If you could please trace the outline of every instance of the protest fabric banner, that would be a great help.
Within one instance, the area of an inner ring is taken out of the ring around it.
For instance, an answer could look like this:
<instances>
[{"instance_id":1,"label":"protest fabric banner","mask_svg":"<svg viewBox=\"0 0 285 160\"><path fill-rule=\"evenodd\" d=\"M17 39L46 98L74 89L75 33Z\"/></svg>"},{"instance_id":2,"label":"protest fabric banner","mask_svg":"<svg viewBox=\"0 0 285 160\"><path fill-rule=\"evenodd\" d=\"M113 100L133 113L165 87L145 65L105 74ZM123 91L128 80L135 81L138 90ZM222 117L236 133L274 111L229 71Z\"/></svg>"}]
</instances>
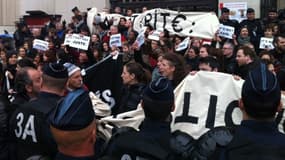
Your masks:
<instances>
[{"instance_id":1,"label":"protest fabric banner","mask_svg":"<svg viewBox=\"0 0 285 160\"><path fill-rule=\"evenodd\" d=\"M194 75L188 75L179 85L175 90L175 104L176 108L173 114L173 119L171 129L173 130L171 131L180 130L189 134L195 138L199 137L211 128L218 126L227 126L231 127L235 125L239 124L242 118L242 114L238 106L238 100L241 96L241 88L243 83L243 79L238 81L234 79L232 75L222 73L214 72L199 71Z\"/></svg>"},{"instance_id":2,"label":"protest fabric banner","mask_svg":"<svg viewBox=\"0 0 285 160\"><path fill-rule=\"evenodd\" d=\"M220 126L226 126L231 127L235 125L239 125L242 119L242 114L238 106L238 101L241 96L241 90L244 80L235 80L232 75L216 72L199 71L194 75L189 75L175 88L175 109L172 114L173 118L172 119L171 130L174 131L179 130L189 134L195 138L199 138L204 133L213 127ZM138 106L137 110L117 115L116 117L112 116L101 119L101 121L104 125L109 124L109 128L104 130L104 127L100 127L101 132L109 138L113 127L114 126L120 127L123 126L129 126L138 129L138 127L144 118L144 113L140 107ZM285 96L282 95L283 108L282 111L276 114L276 120L280 132L284 133L285 127Z\"/></svg>"},{"instance_id":3,"label":"protest fabric banner","mask_svg":"<svg viewBox=\"0 0 285 160\"><path fill-rule=\"evenodd\" d=\"M259 48L262 49L274 49L273 40L273 38L271 38L261 37L260 42Z\"/></svg>"},{"instance_id":4,"label":"protest fabric banner","mask_svg":"<svg viewBox=\"0 0 285 160\"><path fill-rule=\"evenodd\" d=\"M228 38L228 39L232 39L232 37L234 33L235 30L234 27L230 26L224 25L221 24L219 28L219 33L217 34L221 37Z\"/></svg>"},{"instance_id":5,"label":"protest fabric banner","mask_svg":"<svg viewBox=\"0 0 285 160\"><path fill-rule=\"evenodd\" d=\"M84 50L88 50L90 38L89 36L85 36L77 34L72 34L72 38L71 36L69 43L68 41L69 45L69 46L80 49Z\"/></svg>"},{"instance_id":6,"label":"protest fabric banner","mask_svg":"<svg viewBox=\"0 0 285 160\"><path fill-rule=\"evenodd\" d=\"M33 48L36 49L43 51L49 50L48 49L48 45L49 43L45 41L39 39L35 39L33 42Z\"/></svg>"},{"instance_id":7,"label":"protest fabric banner","mask_svg":"<svg viewBox=\"0 0 285 160\"><path fill-rule=\"evenodd\" d=\"M187 48L188 48L188 47L191 42L189 37L185 38L181 43L180 42L177 48L174 50L178 51L181 51Z\"/></svg>"},{"instance_id":8,"label":"protest fabric banner","mask_svg":"<svg viewBox=\"0 0 285 160\"><path fill-rule=\"evenodd\" d=\"M114 34L116 35L111 35L110 37L109 46L112 47L112 46L121 47L122 45L121 38L121 34Z\"/></svg>"},{"instance_id":9,"label":"protest fabric banner","mask_svg":"<svg viewBox=\"0 0 285 160\"><path fill-rule=\"evenodd\" d=\"M139 32L141 28L146 25L150 25L156 30L160 28L169 30L170 34L175 34L181 36L190 36L203 38L208 39L212 39L218 29L219 25L219 20L214 12L204 13L206 12L180 12L164 9L157 8L155 9L149 10L137 16L134 20L134 29Z\"/></svg>"}]
</instances>

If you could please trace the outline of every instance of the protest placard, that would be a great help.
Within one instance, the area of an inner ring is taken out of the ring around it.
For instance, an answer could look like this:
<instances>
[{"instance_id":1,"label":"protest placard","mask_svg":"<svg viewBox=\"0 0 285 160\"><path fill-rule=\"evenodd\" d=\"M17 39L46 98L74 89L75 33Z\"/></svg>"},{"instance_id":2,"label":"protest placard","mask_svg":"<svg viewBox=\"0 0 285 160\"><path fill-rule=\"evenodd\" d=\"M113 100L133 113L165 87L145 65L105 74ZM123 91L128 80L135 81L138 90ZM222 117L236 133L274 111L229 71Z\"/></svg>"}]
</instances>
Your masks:
<instances>
[{"instance_id":1,"label":"protest placard","mask_svg":"<svg viewBox=\"0 0 285 160\"><path fill-rule=\"evenodd\" d=\"M72 37L70 39L69 45L72 47L84 50L88 50L89 45L90 37L77 34L72 34Z\"/></svg>"},{"instance_id":2,"label":"protest placard","mask_svg":"<svg viewBox=\"0 0 285 160\"><path fill-rule=\"evenodd\" d=\"M259 48L262 49L274 49L273 40L273 38L271 38L261 37L260 42Z\"/></svg>"},{"instance_id":3,"label":"protest placard","mask_svg":"<svg viewBox=\"0 0 285 160\"><path fill-rule=\"evenodd\" d=\"M181 51L187 48L188 48L188 47L190 43L190 38L188 37L186 38L180 43L179 44L175 50L177 51Z\"/></svg>"},{"instance_id":4,"label":"protest placard","mask_svg":"<svg viewBox=\"0 0 285 160\"><path fill-rule=\"evenodd\" d=\"M114 34L116 35L111 35L110 37L109 46L112 47L112 46L121 47L122 45L121 38L121 34Z\"/></svg>"},{"instance_id":5,"label":"protest placard","mask_svg":"<svg viewBox=\"0 0 285 160\"><path fill-rule=\"evenodd\" d=\"M232 37L234 33L235 30L234 27L230 26L224 25L221 24L219 28L219 33L217 34L221 37L228 38L228 39L232 39Z\"/></svg>"},{"instance_id":6,"label":"protest placard","mask_svg":"<svg viewBox=\"0 0 285 160\"><path fill-rule=\"evenodd\" d=\"M49 50L48 49L48 45L49 43L45 41L39 39L35 39L33 42L33 48L36 49L43 51Z\"/></svg>"}]
</instances>

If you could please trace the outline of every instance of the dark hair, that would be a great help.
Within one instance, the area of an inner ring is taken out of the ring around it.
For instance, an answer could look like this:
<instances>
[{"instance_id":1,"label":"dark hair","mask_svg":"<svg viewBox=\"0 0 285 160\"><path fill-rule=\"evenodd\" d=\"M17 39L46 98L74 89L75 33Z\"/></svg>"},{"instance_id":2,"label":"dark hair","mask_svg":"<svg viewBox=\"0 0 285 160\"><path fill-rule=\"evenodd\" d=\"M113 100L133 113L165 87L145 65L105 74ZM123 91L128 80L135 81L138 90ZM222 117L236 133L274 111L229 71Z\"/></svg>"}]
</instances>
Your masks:
<instances>
[{"instance_id":1,"label":"dark hair","mask_svg":"<svg viewBox=\"0 0 285 160\"><path fill-rule=\"evenodd\" d=\"M199 54L199 48L194 46L192 46L188 49L191 50L189 49L193 49L194 52L197 57Z\"/></svg>"},{"instance_id":2,"label":"dark hair","mask_svg":"<svg viewBox=\"0 0 285 160\"><path fill-rule=\"evenodd\" d=\"M253 60L257 59L256 58L256 55L254 51L250 48L247 46L242 46L237 49L239 50L243 50L243 54L246 56L248 56Z\"/></svg>"},{"instance_id":3,"label":"dark hair","mask_svg":"<svg viewBox=\"0 0 285 160\"><path fill-rule=\"evenodd\" d=\"M47 86L47 87L55 89L59 91L63 90L64 89L68 78L60 78L62 79L52 77L46 74L43 74L42 77L43 81L43 85Z\"/></svg>"},{"instance_id":4,"label":"dark hair","mask_svg":"<svg viewBox=\"0 0 285 160\"><path fill-rule=\"evenodd\" d=\"M32 69L36 70L34 68L28 67L24 67L17 71L15 79L15 87L14 87L16 92L18 93L16 94L26 94L26 92L27 92L25 87L27 86L25 85L32 85L33 83L33 82L29 76L28 74L28 70Z\"/></svg>"},{"instance_id":5,"label":"dark hair","mask_svg":"<svg viewBox=\"0 0 285 160\"><path fill-rule=\"evenodd\" d=\"M175 69L173 75L173 85L176 86L183 80L186 75L186 70L184 58L179 55L174 53L168 53L164 55L163 54L163 59L164 59L170 62L171 65L175 67Z\"/></svg>"},{"instance_id":6,"label":"dark hair","mask_svg":"<svg viewBox=\"0 0 285 160\"><path fill-rule=\"evenodd\" d=\"M172 101L158 101L154 100L149 97L145 96L144 95L142 99L143 103L143 108L145 116L146 117L155 120L159 120L163 121L164 120L170 115L172 108L174 105L174 100Z\"/></svg>"},{"instance_id":7,"label":"dark hair","mask_svg":"<svg viewBox=\"0 0 285 160\"><path fill-rule=\"evenodd\" d=\"M199 58L199 64L205 64L209 65L212 69L212 70L216 68L219 69L219 64L217 59L211 56L209 56L205 57Z\"/></svg>"},{"instance_id":8,"label":"dark hair","mask_svg":"<svg viewBox=\"0 0 285 160\"><path fill-rule=\"evenodd\" d=\"M276 45L279 40L279 38L285 38L285 34L284 33L280 33L276 35L275 34L273 41L274 46L276 47Z\"/></svg>"},{"instance_id":9,"label":"dark hair","mask_svg":"<svg viewBox=\"0 0 285 160\"><path fill-rule=\"evenodd\" d=\"M229 13L230 11L228 8L224 7L221 9L221 13Z\"/></svg>"},{"instance_id":10,"label":"dark hair","mask_svg":"<svg viewBox=\"0 0 285 160\"><path fill-rule=\"evenodd\" d=\"M21 68L26 67L30 67L36 69L36 67L32 60L28 58L24 58L20 60L19 59L18 64Z\"/></svg>"},{"instance_id":11,"label":"dark hair","mask_svg":"<svg viewBox=\"0 0 285 160\"><path fill-rule=\"evenodd\" d=\"M134 62L130 62L126 64L125 65L125 66L127 70L130 74L134 74L136 79L139 83L143 83L147 84L151 80L151 76L149 72L141 66L141 64Z\"/></svg>"}]
</instances>

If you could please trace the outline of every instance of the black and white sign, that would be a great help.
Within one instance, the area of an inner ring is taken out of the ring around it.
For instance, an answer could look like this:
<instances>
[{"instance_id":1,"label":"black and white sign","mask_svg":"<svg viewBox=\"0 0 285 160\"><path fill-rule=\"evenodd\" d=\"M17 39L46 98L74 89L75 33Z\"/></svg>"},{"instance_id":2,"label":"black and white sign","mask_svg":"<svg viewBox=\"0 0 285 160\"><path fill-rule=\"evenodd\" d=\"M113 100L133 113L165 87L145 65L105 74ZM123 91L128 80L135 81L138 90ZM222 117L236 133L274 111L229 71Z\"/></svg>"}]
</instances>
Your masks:
<instances>
[{"instance_id":1,"label":"black and white sign","mask_svg":"<svg viewBox=\"0 0 285 160\"><path fill-rule=\"evenodd\" d=\"M48 45L49 43L45 41L39 39L35 39L33 42L33 48L36 49L43 51L49 50L48 49Z\"/></svg>"},{"instance_id":2,"label":"black and white sign","mask_svg":"<svg viewBox=\"0 0 285 160\"><path fill-rule=\"evenodd\" d=\"M273 42L273 38L271 38L261 37L260 41L260 45L259 48L262 49L274 49Z\"/></svg>"},{"instance_id":3,"label":"black and white sign","mask_svg":"<svg viewBox=\"0 0 285 160\"><path fill-rule=\"evenodd\" d=\"M233 28L235 27L224 25L221 24L219 28L219 36L222 37L230 39L232 39L232 37L234 33L235 29Z\"/></svg>"},{"instance_id":4,"label":"black and white sign","mask_svg":"<svg viewBox=\"0 0 285 160\"><path fill-rule=\"evenodd\" d=\"M121 47L122 45L121 38L121 34L114 34L116 35L111 35L110 37L109 46L112 47L112 46Z\"/></svg>"}]
</instances>

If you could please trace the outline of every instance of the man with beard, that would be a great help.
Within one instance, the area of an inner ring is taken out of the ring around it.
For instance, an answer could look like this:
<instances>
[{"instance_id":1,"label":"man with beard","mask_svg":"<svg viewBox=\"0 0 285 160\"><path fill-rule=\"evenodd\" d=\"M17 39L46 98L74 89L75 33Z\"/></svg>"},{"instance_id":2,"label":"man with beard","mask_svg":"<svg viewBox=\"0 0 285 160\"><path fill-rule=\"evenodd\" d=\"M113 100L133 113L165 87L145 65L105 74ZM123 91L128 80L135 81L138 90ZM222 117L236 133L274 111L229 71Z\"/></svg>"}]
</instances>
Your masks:
<instances>
[{"instance_id":1,"label":"man with beard","mask_svg":"<svg viewBox=\"0 0 285 160\"><path fill-rule=\"evenodd\" d=\"M274 37L273 43L275 47L274 49L269 52L274 56L275 60L276 60L274 64L275 66L275 68L279 68L280 66L284 66L285 64L285 34L279 34Z\"/></svg>"}]
</instances>

